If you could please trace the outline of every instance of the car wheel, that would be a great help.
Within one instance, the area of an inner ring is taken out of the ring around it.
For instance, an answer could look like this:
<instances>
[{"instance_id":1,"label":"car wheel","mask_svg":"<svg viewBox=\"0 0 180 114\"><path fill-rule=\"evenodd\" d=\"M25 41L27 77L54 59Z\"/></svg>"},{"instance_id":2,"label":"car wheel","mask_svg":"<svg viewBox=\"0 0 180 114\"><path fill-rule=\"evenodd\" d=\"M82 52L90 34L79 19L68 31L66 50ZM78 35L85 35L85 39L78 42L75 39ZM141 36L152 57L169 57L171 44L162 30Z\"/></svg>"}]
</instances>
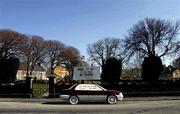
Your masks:
<instances>
[{"instance_id":1,"label":"car wheel","mask_svg":"<svg viewBox=\"0 0 180 114\"><path fill-rule=\"evenodd\" d=\"M69 98L69 102L72 104L78 104L79 100L77 96L72 96Z\"/></svg>"},{"instance_id":2,"label":"car wheel","mask_svg":"<svg viewBox=\"0 0 180 114\"><path fill-rule=\"evenodd\" d=\"M116 104L117 100L117 98L113 95L109 96L108 96L107 100L109 104Z\"/></svg>"}]
</instances>

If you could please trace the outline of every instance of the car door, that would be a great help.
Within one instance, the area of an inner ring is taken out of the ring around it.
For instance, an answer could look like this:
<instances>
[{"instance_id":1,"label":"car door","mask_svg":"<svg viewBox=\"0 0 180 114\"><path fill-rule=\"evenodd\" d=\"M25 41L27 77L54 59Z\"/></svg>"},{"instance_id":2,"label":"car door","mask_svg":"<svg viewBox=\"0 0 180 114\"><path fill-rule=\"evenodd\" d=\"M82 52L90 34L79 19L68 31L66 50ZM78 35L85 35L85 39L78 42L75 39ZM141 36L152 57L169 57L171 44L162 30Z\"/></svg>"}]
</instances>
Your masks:
<instances>
[{"instance_id":1,"label":"car door","mask_svg":"<svg viewBox=\"0 0 180 114\"><path fill-rule=\"evenodd\" d=\"M89 92L87 88L87 84L79 84L79 86L78 84L74 90L79 99L79 100L83 101L84 100L88 100L89 98L88 94L89 96Z\"/></svg>"},{"instance_id":2,"label":"car door","mask_svg":"<svg viewBox=\"0 0 180 114\"><path fill-rule=\"evenodd\" d=\"M88 86L90 86L89 89L89 93L88 91L89 96L89 100L94 101L105 101L107 97L105 90L104 90L98 86L96 85L92 85L94 84Z\"/></svg>"}]
</instances>

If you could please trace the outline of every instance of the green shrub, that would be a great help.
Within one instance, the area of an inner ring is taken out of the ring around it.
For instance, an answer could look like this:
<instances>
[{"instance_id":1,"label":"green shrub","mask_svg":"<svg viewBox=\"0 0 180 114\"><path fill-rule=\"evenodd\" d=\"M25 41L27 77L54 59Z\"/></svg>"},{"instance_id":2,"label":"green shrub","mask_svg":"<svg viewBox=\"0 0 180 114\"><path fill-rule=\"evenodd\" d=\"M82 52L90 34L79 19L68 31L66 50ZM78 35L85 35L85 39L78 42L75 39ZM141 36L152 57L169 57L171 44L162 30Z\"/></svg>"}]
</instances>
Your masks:
<instances>
[{"instance_id":1,"label":"green shrub","mask_svg":"<svg viewBox=\"0 0 180 114\"><path fill-rule=\"evenodd\" d=\"M48 95L48 84L46 83L40 83L37 82L33 83L33 97L44 97Z\"/></svg>"}]
</instances>

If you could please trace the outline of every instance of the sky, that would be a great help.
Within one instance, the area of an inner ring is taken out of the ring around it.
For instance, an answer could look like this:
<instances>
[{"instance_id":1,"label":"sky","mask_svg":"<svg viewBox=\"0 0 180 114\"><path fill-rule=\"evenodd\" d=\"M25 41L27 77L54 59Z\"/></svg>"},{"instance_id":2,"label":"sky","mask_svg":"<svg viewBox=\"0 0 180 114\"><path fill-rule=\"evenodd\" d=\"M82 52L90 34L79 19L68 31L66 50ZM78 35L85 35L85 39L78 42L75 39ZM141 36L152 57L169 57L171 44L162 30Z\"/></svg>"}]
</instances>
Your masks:
<instances>
[{"instance_id":1,"label":"sky","mask_svg":"<svg viewBox=\"0 0 180 114\"><path fill-rule=\"evenodd\" d=\"M67 45L76 47L80 52L82 56L88 57L87 50L87 45L95 42L106 37L123 38L128 34L128 30L135 24L139 21L147 17L151 17L155 18L166 19L171 21L175 21L180 19L180 0L0 0L0 29L10 29L18 32L27 34L32 35L38 35L42 37L46 40L52 39L53 40L59 40Z\"/></svg>"}]
</instances>

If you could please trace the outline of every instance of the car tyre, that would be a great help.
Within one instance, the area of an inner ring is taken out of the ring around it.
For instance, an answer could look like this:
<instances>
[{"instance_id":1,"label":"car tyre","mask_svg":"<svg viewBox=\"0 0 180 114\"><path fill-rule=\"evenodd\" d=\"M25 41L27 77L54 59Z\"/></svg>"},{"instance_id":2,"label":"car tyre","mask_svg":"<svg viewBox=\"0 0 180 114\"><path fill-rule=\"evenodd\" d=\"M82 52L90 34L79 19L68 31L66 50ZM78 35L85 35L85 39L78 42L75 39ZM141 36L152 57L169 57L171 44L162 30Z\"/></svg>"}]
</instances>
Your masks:
<instances>
[{"instance_id":1,"label":"car tyre","mask_svg":"<svg viewBox=\"0 0 180 114\"><path fill-rule=\"evenodd\" d=\"M117 100L116 96L112 95L108 96L107 100L109 104L116 104Z\"/></svg>"},{"instance_id":2,"label":"car tyre","mask_svg":"<svg viewBox=\"0 0 180 114\"><path fill-rule=\"evenodd\" d=\"M79 102L79 98L76 96L72 96L69 98L69 102L72 104L78 104Z\"/></svg>"}]
</instances>

